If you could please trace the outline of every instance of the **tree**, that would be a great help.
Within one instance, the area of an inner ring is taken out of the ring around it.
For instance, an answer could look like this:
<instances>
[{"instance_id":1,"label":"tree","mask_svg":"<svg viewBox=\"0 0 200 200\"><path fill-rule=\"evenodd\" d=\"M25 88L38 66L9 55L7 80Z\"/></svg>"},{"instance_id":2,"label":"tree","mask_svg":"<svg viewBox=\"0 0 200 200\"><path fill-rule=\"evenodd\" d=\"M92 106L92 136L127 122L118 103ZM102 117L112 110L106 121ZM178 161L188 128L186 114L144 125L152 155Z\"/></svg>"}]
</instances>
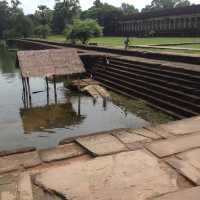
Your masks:
<instances>
[{"instance_id":1,"label":"tree","mask_svg":"<svg viewBox=\"0 0 200 200\"><path fill-rule=\"evenodd\" d=\"M139 12L140 11L133 6L135 5L131 5L126 3L122 3L121 8L122 11L124 15L131 15Z\"/></svg>"},{"instance_id":2,"label":"tree","mask_svg":"<svg viewBox=\"0 0 200 200\"><path fill-rule=\"evenodd\" d=\"M50 29L49 25L45 24L47 25L40 25L36 27L34 31L35 35L39 37L39 38L43 38L43 39L47 38L47 37L50 33L51 29Z\"/></svg>"},{"instance_id":3,"label":"tree","mask_svg":"<svg viewBox=\"0 0 200 200\"><path fill-rule=\"evenodd\" d=\"M28 37L32 35L33 31L33 25L32 21L29 17L24 15L23 11L20 7L19 9L20 1L16 0L12 0L11 2L11 6L9 9L8 27L4 32L4 36L7 38L15 38Z\"/></svg>"},{"instance_id":4,"label":"tree","mask_svg":"<svg viewBox=\"0 0 200 200\"><path fill-rule=\"evenodd\" d=\"M113 32L114 29L115 31L115 25L118 20L123 14L123 13L121 9L114 6L110 5L107 3L101 3L101 1L100 0L96 0L93 6L87 10L82 12L81 15L81 19L93 19L97 21L103 28L104 26L104 35L108 35Z\"/></svg>"},{"instance_id":5,"label":"tree","mask_svg":"<svg viewBox=\"0 0 200 200\"><path fill-rule=\"evenodd\" d=\"M55 6L53 20L52 24L52 28L54 33L62 33L65 28L66 27L74 21L72 20L76 18L79 16L80 12L80 7L79 0L66 0L62 1L58 0L55 2L57 2Z\"/></svg>"},{"instance_id":6,"label":"tree","mask_svg":"<svg viewBox=\"0 0 200 200\"><path fill-rule=\"evenodd\" d=\"M39 7L38 5L38 11L37 9L34 15L35 19L36 20L38 24L47 25L49 25L50 26L52 22L53 12L53 11L48 8L48 7L44 5L40 5Z\"/></svg>"},{"instance_id":7,"label":"tree","mask_svg":"<svg viewBox=\"0 0 200 200\"><path fill-rule=\"evenodd\" d=\"M151 5L148 5L141 11L144 12L157 10L169 8L174 8L178 7L187 6L191 5L189 0L153 0L151 3Z\"/></svg>"},{"instance_id":8,"label":"tree","mask_svg":"<svg viewBox=\"0 0 200 200\"><path fill-rule=\"evenodd\" d=\"M6 30L7 28L8 30L8 23L9 13L9 9L7 1L0 1L0 40L3 36L3 34Z\"/></svg>"},{"instance_id":9,"label":"tree","mask_svg":"<svg viewBox=\"0 0 200 200\"><path fill-rule=\"evenodd\" d=\"M89 19L85 19L87 20L74 20L74 22L72 26L68 27L68 28L65 33L66 33L66 37L67 39L71 39L72 41L76 40L80 40L82 44L87 44L87 43L92 37L96 37L101 35L102 33L102 28L95 20Z\"/></svg>"}]
</instances>

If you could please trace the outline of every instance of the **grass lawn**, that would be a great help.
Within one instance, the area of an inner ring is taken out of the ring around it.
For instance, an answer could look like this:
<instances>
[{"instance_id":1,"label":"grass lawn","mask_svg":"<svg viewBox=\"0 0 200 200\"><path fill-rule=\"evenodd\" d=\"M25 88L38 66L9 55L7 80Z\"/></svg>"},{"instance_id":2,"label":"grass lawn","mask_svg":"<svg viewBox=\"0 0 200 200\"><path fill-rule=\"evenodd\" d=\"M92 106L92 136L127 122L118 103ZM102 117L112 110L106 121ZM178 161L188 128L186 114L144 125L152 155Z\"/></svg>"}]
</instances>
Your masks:
<instances>
[{"instance_id":1,"label":"grass lawn","mask_svg":"<svg viewBox=\"0 0 200 200\"><path fill-rule=\"evenodd\" d=\"M146 37L148 38L131 38L131 45L151 45L156 44L154 45L163 44L170 44L172 43L177 44L181 43L194 42L194 43L199 42L200 44L200 37L160 37L150 38ZM98 37L90 40L90 42L94 43L98 43L99 45L112 46L123 46L124 44L124 37ZM48 40L55 41L65 41L65 37L62 35L52 35L48 37Z\"/></svg>"},{"instance_id":2,"label":"grass lawn","mask_svg":"<svg viewBox=\"0 0 200 200\"><path fill-rule=\"evenodd\" d=\"M131 45L152 45L167 44L171 44L190 43L200 43L200 37L154 37L156 38L148 37L144 38L131 38L130 46ZM118 47L123 47L124 45L124 43L125 37L96 37L98 38L93 38L88 42L93 43L98 43L99 46ZM64 36L62 35L52 35L48 37L48 40L53 41L64 42L66 41ZM169 50L165 49L167 50L161 50L162 52L168 51L167 52L187 53L196 54L200 54L200 52L194 51L174 50ZM200 44L196 44L192 45L180 45L180 47L196 48L200 48ZM159 51L161 51L160 50L150 49L145 49L146 52L147 51ZM175 46L173 47L178 47L179 45ZM143 50L145 50L144 49L140 49Z\"/></svg>"}]
</instances>

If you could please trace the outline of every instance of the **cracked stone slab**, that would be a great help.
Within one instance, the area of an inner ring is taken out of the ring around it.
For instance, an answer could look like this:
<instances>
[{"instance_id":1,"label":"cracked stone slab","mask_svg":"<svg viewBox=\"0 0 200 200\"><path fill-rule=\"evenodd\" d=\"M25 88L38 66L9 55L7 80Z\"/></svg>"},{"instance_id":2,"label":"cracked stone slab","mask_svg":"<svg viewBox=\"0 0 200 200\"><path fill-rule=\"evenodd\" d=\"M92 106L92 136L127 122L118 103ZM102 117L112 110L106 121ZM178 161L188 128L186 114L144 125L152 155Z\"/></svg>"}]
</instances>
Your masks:
<instances>
[{"instance_id":1,"label":"cracked stone slab","mask_svg":"<svg viewBox=\"0 0 200 200\"><path fill-rule=\"evenodd\" d=\"M84 149L79 145L75 143L71 143L69 144L68 144L56 147L56 148L44 150L41 150L39 153L42 160L42 161L47 162L49 162L61 160L78 156L80 156L86 153L85 149Z\"/></svg>"},{"instance_id":2,"label":"cracked stone slab","mask_svg":"<svg viewBox=\"0 0 200 200\"><path fill-rule=\"evenodd\" d=\"M76 140L79 144L85 148L90 152L95 155L99 156L103 155L107 155L124 151L128 150L127 149L123 143L121 142L115 137L109 134L100 134L98 135L93 135L85 137L77 138Z\"/></svg>"},{"instance_id":3,"label":"cracked stone slab","mask_svg":"<svg viewBox=\"0 0 200 200\"><path fill-rule=\"evenodd\" d=\"M186 161L175 157L170 158L166 159L167 163L174 168L180 173L184 176L188 178L191 181L197 185L200 185L200 170L199 170Z\"/></svg>"},{"instance_id":4,"label":"cracked stone slab","mask_svg":"<svg viewBox=\"0 0 200 200\"><path fill-rule=\"evenodd\" d=\"M198 149L195 149L181 153L176 155L176 158L171 159L167 159L167 162L172 166L178 170L179 170L180 173L185 176L197 185L200 185L200 148L196 148Z\"/></svg>"},{"instance_id":5,"label":"cracked stone slab","mask_svg":"<svg viewBox=\"0 0 200 200\"><path fill-rule=\"evenodd\" d=\"M34 151L34 152L25 153L13 155L8 156L4 157L0 157L0 173L4 173L12 171L17 170L22 167L27 168L33 167L38 165L41 164L41 161L39 156L37 152L38 151Z\"/></svg>"},{"instance_id":6,"label":"cracked stone slab","mask_svg":"<svg viewBox=\"0 0 200 200\"><path fill-rule=\"evenodd\" d=\"M46 190L55 192L64 198L70 200L92 200L96 199L101 200L112 200L110 199L119 200L145 200L148 198L176 191L179 189L177 185L177 174L166 165L163 163L159 162L157 158L144 151L140 150L138 151L125 152L107 156L99 157L83 163L76 163L66 166L53 168L36 176L35 183Z\"/></svg>"},{"instance_id":7,"label":"cracked stone slab","mask_svg":"<svg viewBox=\"0 0 200 200\"><path fill-rule=\"evenodd\" d=\"M143 136L139 135L135 133L131 133L126 131L122 131L120 132L112 133L112 135L113 135L119 139L121 141L127 145L130 149L134 150L140 148L144 147L143 146L143 144L148 143L152 141L150 138L147 138Z\"/></svg>"},{"instance_id":8,"label":"cracked stone slab","mask_svg":"<svg viewBox=\"0 0 200 200\"><path fill-rule=\"evenodd\" d=\"M19 177L18 185L19 199L20 200L33 200L33 194L32 187L31 178L29 174L30 173L25 172L23 173L21 173Z\"/></svg>"},{"instance_id":9,"label":"cracked stone slab","mask_svg":"<svg viewBox=\"0 0 200 200\"><path fill-rule=\"evenodd\" d=\"M0 186L0 199L3 200L18 200L17 197L18 193L17 192L17 183L14 182L14 183L3 185Z\"/></svg>"},{"instance_id":10,"label":"cracked stone slab","mask_svg":"<svg viewBox=\"0 0 200 200\"><path fill-rule=\"evenodd\" d=\"M198 116L199 117L195 117L182 120L173 122L167 124L161 125L162 128L169 132L173 134L178 135L188 134L200 131L200 117Z\"/></svg>"},{"instance_id":11,"label":"cracked stone slab","mask_svg":"<svg viewBox=\"0 0 200 200\"><path fill-rule=\"evenodd\" d=\"M200 147L200 133L195 133L197 134L192 134L180 137L171 138L159 141L154 142L149 145L146 146L147 148L148 149L159 157L161 158L164 157L172 155L178 153L180 153L187 150Z\"/></svg>"},{"instance_id":12,"label":"cracked stone slab","mask_svg":"<svg viewBox=\"0 0 200 200\"><path fill-rule=\"evenodd\" d=\"M196 148L198 149L192 149L194 150L187 151L183 153L177 154L176 157L178 157L178 158L186 161L190 164L196 168L200 170L200 148Z\"/></svg>"},{"instance_id":13,"label":"cracked stone slab","mask_svg":"<svg viewBox=\"0 0 200 200\"><path fill-rule=\"evenodd\" d=\"M158 135L162 138L165 139L169 138L174 137L172 133L171 133L165 129L160 125L160 126L153 127L155 126L150 126L146 127L146 129Z\"/></svg>"},{"instance_id":14,"label":"cracked stone slab","mask_svg":"<svg viewBox=\"0 0 200 200\"><path fill-rule=\"evenodd\" d=\"M163 138L161 136L151 131L144 128L140 129L131 129L127 131L134 134L135 133L142 136L155 140Z\"/></svg>"},{"instance_id":15,"label":"cracked stone slab","mask_svg":"<svg viewBox=\"0 0 200 200\"><path fill-rule=\"evenodd\" d=\"M194 187L192 188L183 190L176 192L170 193L166 195L164 195L160 197L152 199L150 200L199 200L200 198L200 187Z\"/></svg>"}]
</instances>

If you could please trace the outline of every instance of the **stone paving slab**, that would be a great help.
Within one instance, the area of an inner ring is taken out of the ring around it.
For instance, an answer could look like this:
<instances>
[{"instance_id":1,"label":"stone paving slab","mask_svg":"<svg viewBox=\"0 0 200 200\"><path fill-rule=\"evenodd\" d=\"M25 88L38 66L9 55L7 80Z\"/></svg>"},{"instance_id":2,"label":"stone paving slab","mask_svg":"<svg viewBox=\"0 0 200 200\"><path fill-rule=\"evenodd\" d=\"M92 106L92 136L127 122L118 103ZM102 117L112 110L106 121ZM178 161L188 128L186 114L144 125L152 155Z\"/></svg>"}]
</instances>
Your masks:
<instances>
[{"instance_id":1,"label":"stone paving slab","mask_svg":"<svg viewBox=\"0 0 200 200\"><path fill-rule=\"evenodd\" d=\"M176 169L182 174L192 181L197 185L200 185L200 148L196 148L198 149L195 149L178 154L177 154L175 158L171 158L167 159L167 161L170 165Z\"/></svg>"},{"instance_id":2,"label":"stone paving slab","mask_svg":"<svg viewBox=\"0 0 200 200\"><path fill-rule=\"evenodd\" d=\"M188 178L191 181L197 185L200 185L200 171L196 168L189 164L187 161L179 159L180 158L173 157L171 158L166 159L167 163L174 168L180 173L184 176Z\"/></svg>"},{"instance_id":3,"label":"stone paving slab","mask_svg":"<svg viewBox=\"0 0 200 200\"><path fill-rule=\"evenodd\" d=\"M21 174L19 178L18 187L19 196L19 200L33 200L33 194L32 187L31 178L29 174L30 173L25 172Z\"/></svg>"},{"instance_id":4,"label":"stone paving slab","mask_svg":"<svg viewBox=\"0 0 200 200\"><path fill-rule=\"evenodd\" d=\"M165 129L161 127L163 126L155 126L157 127L152 126L148 126L147 128L146 126L146 129L154 133L155 134L159 135L161 138L165 139L169 138L174 136L168 131Z\"/></svg>"},{"instance_id":5,"label":"stone paving slab","mask_svg":"<svg viewBox=\"0 0 200 200\"><path fill-rule=\"evenodd\" d=\"M186 152L181 153L176 155L177 158L178 156L178 158L188 162L190 164L196 168L200 170L200 148L196 148L198 149L194 149Z\"/></svg>"},{"instance_id":6,"label":"stone paving slab","mask_svg":"<svg viewBox=\"0 0 200 200\"><path fill-rule=\"evenodd\" d=\"M115 137L110 134L106 134L97 135L93 135L85 137L77 138L76 140L79 144L85 148L94 155L97 156L107 155L119 152L126 151L127 149L127 147Z\"/></svg>"},{"instance_id":7,"label":"stone paving slab","mask_svg":"<svg viewBox=\"0 0 200 200\"><path fill-rule=\"evenodd\" d=\"M50 169L36 176L35 181L36 184L48 191L53 191L65 198L69 200L92 200L96 199L101 200L145 200L148 198L176 191L179 189L177 185L177 174L170 170L167 165L158 161L155 157L144 151L137 151L125 152L108 156L99 157L83 163L75 163L67 166Z\"/></svg>"},{"instance_id":8,"label":"stone paving slab","mask_svg":"<svg viewBox=\"0 0 200 200\"><path fill-rule=\"evenodd\" d=\"M61 160L74 157L76 156L80 156L86 153L85 149L82 148L82 147L75 143L71 143L69 144L63 145L56 148L44 150L39 151L40 156L42 161L47 162L49 162Z\"/></svg>"},{"instance_id":9,"label":"stone paving slab","mask_svg":"<svg viewBox=\"0 0 200 200\"><path fill-rule=\"evenodd\" d=\"M24 153L20 154L12 155L5 157L0 157L0 173L4 173L16 170L18 170L20 167L27 168L33 167L38 165L41 164L41 161L37 152L38 151L33 151L35 152Z\"/></svg>"},{"instance_id":10,"label":"stone paving slab","mask_svg":"<svg viewBox=\"0 0 200 200\"><path fill-rule=\"evenodd\" d=\"M162 125L159 127L161 127L167 131L168 131L176 135L180 135L193 133L196 132L200 132L200 116L196 117L195 117L182 120L178 121L171 122L167 124Z\"/></svg>"},{"instance_id":11,"label":"stone paving slab","mask_svg":"<svg viewBox=\"0 0 200 200\"><path fill-rule=\"evenodd\" d=\"M119 139L121 141L126 144L127 147L132 150L137 150L135 149L141 148L144 146L142 145L148 143L152 141L151 139L137 134L136 133L132 133L125 131L119 131L121 132L112 133L112 135L113 135Z\"/></svg>"},{"instance_id":12,"label":"stone paving slab","mask_svg":"<svg viewBox=\"0 0 200 200\"><path fill-rule=\"evenodd\" d=\"M113 135L123 142L124 143L128 144L129 143L143 142L144 143L152 141L152 140L143 136L132 133L130 133L126 131L122 131L120 132L112 133L112 135Z\"/></svg>"},{"instance_id":13,"label":"stone paving slab","mask_svg":"<svg viewBox=\"0 0 200 200\"><path fill-rule=\"evenodd\" d=\"M180 137L171 138L159 141L154 142L149 145L146 146L148 150L149 150L155 154L160 158L168 156L175 154L195 148L200 147L200 133L195 133L197 134L192 134Z\"/></svg>"},{"instance_id":14,"label":"stone paving slab","mask_svg":"<svg viewBox=\"0 0 200 200\"><path fill-rule=\"evenodd\" d=\"M3 185L0 186L0 199L3 200L18 200L17 197L17 185L14 181L14 183Z\"/></svg>"},{"instance_id":15,"label":"stone paving slab","mask_svg":"<svg viewBox=\"0 0 200 200\"><path fill-rule=\"evenodd\" d=\"M200 187L194 187L192 188L183 190L176 192L170 193L166 195L164 195L160 197L152 199L150 200L199 200L200 198Z\"/></svg>"},{"instance_id":16,"label":"stone paving slab","mask_svg":"<svg viewBox=\"0 0 200 200\"><path fill-rule=\"evenodd\" d=\"M155 140L163 138L161 136L151 131L144 128L140 129L130 129L127 131L134 134L135 133L142 136Z\"/></svg>"}]
</instances>

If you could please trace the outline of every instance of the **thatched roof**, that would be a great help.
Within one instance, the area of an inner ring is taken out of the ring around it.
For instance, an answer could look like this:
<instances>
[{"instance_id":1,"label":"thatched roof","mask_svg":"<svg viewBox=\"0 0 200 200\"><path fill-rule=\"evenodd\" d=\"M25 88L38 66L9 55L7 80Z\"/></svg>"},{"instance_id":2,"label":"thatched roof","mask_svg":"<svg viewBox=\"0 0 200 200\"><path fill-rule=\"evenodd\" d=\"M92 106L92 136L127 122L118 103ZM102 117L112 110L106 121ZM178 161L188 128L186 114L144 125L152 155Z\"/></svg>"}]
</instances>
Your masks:
<instances>
[{"instance_id":1,"label":"thatched roof","mask_svg":"<svg viewBox=\"0 0 200 200\"><path fill-rule=\"evenodd\" d=\"M20 51L17 53L20 69L21 67L22 76L25 77L42 76L63 75L69 75L82 73L86 72L82 62L75 49L69 48L67 49L52 49L44 50L24 51Z\"/></svg>"}]
</instances>

